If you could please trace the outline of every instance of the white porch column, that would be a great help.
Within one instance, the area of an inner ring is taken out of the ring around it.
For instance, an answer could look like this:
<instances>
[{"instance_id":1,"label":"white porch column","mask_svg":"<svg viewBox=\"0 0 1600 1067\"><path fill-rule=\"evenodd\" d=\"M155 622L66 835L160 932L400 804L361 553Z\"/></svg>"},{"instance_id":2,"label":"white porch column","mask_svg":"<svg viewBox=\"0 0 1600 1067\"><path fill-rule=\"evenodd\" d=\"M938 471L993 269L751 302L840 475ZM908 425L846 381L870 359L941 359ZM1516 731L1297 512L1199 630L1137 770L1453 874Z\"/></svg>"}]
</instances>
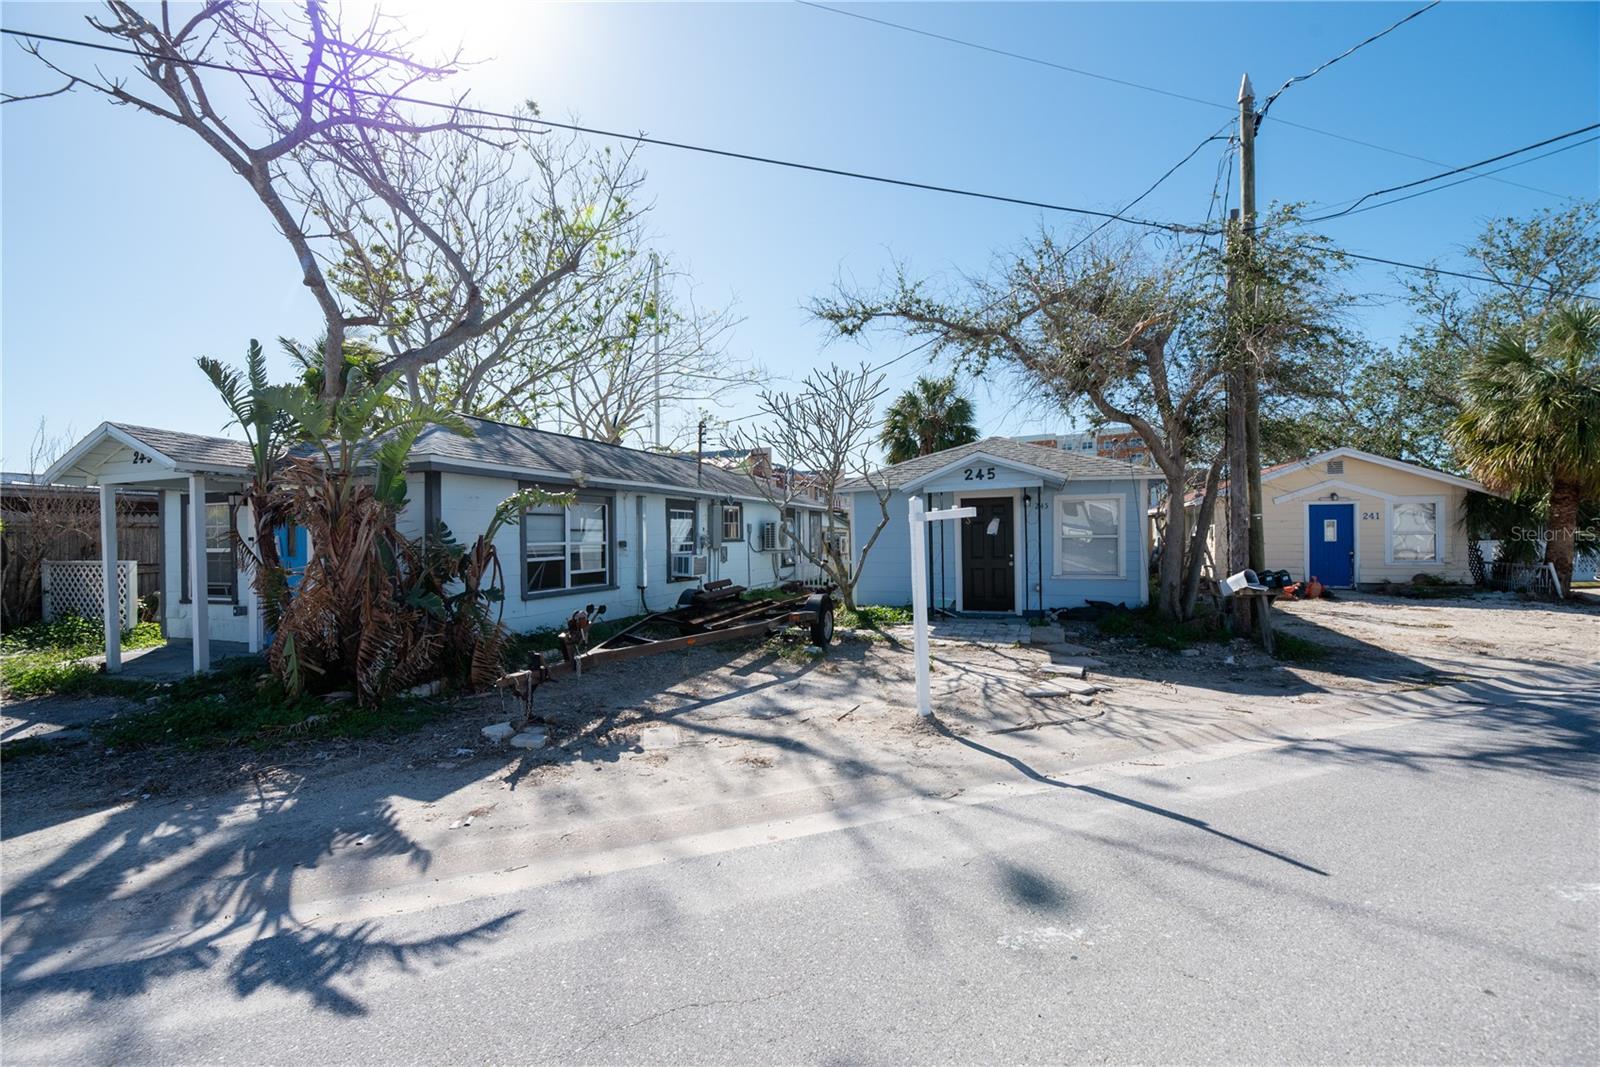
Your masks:
<instances>
[{"instance_id":1,"label":"white porch column","mask_svg":"<svg viewBox=\"0 0 1600 1067\"><path fill-rule=\"evenodd\" d=\"M253 570L237 574L237 580L242 583L248 611L248 650L252 655L260 652L264 642L263 613L254 581L246 579L253 577ZM244 528L241 536L246 537L259 556L261 546L257 545L251 535L255 528L255 520L250 505L239 508L236 522Z\"/></svg>"},{"instance_id":2,"label":"white porch column","mask_svg":"<svg viewBox=\"0 0 1600 1067\"><path fill-rule=\"evenodd\" d=\"M100 488L100 533L103 592L102 601L107 673L119 672L121 667L120 644L122 609L121 600L118 594L118 575L117 568L118 548L115 485L102 484Z\"/></svg>"},{"instance_id":3,"label":"white porch column","mask_svg":"<svg viewBox=\"0 0 1600 1067\"><path fill-rule=\"evenodd\" d=\"M194 673L199 674L209 670L210 660L209 648L208 583L206 540L206 480L204 475L192 473L189 477L189 559L191 626Z\"/></svg>"}]
</instances>

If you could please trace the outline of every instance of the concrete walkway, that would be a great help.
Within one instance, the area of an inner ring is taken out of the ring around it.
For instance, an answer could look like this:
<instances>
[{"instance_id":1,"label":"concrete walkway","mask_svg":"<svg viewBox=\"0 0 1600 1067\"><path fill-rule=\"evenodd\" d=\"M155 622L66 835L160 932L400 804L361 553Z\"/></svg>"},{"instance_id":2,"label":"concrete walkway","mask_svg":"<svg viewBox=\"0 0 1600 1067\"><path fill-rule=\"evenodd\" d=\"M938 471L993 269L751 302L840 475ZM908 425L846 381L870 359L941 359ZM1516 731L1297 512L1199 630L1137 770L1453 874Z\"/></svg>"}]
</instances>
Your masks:
<instances>
[{"instance_id":1,"label":"concrete walkway","mask_svg":"<svg viewBox=\"0 0 1600 1067\"><path fill-rule=\"evenodd\" d=\"M193 672L193 655L192 642L185 639L172 639L164 645L145 649L123 650L120 676L145 681L175 681L191 676ZM228 660L251 656L245 643L212 640L210 644L210 668L215 670ZM92 659L100 664L104 662L104 656L97 656Z\"/></svg>"},{"instance_id":2,"label":"concrete walkway","mask_svg":"<svg viewBox=\"0 0 1600 1067\"><path fill-rule=\"evenodd\" d=\"M1027 621L1009 617L991 618L936 618L929 621L929 641L1004 646L1029 643L1032 627ZM909 625L887 627L887 632L895 639L909 645L913 639L913 627Z\"/></svg>"}]
</instances>

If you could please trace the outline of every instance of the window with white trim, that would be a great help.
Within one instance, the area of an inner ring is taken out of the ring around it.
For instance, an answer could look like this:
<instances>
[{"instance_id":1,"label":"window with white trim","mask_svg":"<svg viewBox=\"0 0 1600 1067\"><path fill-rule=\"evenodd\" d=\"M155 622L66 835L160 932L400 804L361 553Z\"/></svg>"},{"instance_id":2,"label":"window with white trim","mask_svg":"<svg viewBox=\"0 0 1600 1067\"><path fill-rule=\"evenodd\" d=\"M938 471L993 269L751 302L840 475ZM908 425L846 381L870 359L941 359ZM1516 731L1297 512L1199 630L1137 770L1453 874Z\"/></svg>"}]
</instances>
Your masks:
<instances>
[{"instance_id":1,"label":"window with white trim","mask_svg":"<svg viewBox=\"0 0 1600 1067\"><path fill-rule=\"evenodd\" d=\"M1395 562L1422 563L1439 562L1441 558L1439 535L1439 507L1436 501L1421 502L1397 502L1390 505L1390 559Z\"/></svg>"},{"instance_id":2,"label":"window with white trim","mask_svg":"<svg viewBox=\"0 0 1600 1067\"><path fill-rule=\"evenodd\" d=\"M208 493L204 504L207 600L213 602L237 602L237 570L234 552L233 528L234 510L223 493ZM185 493L180 499L181 559L181 600L191 600L188 539L191 527L189 516L190 497Z\"/></svg>"},{"instance_id":3,"label":"window with white trim","mask_svg":"<svg viewBox=\"0 0 1600 1067\"><path fill-rule=\"evenodd\" d=\"M742 504L736 503L729 503L722 506L722 535L721 539L724 543L731 542L742 542L745 536L744 532L742 510Z\"/></svg>"},{"instance_id":4,"label":"window with white trim","mask_svg":"<svg viewBox=\"0 0 1600 1067\"><path fill-rule=\"evenodd\" d=\"M669 499L666 503L667 508L669 581L691 580L695 577L694 562L698 550L697 505L693 499Z\"/></svg>"},{"instance_id":5,"label":"window with white trim","mask_svg":"<svg viewBox=\"0 0 1600 1067\"><path fill-rule=\"evenodd\" d=\"M568 505L539 505L526 510L523 517L524 573L524 594L529 595L610 584L610 504L608 499L581 498Z\"/></svg>"},{"instance_id":6,"label":"window with white trim","mask_svg":"<svg viewBox=\"0 0 1600 1067\"><path fill-rule=\"evenodd\" d=\"M1057 531L1055 574L1061 577L1121 577L1124 571L1125 559L1123 539L1123 496L1073 497L1057 495L1055 508Z\"/></svg>"}]
</instances>

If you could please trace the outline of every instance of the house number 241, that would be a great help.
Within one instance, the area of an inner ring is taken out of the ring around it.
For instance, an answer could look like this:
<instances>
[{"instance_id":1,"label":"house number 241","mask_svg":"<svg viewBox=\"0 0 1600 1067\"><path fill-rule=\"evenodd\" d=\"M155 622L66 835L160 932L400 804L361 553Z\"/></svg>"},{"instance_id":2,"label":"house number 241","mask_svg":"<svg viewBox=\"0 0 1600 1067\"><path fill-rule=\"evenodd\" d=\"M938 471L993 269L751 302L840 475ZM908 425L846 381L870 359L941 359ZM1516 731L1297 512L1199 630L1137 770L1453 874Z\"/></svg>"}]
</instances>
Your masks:
<instances>
[{"instance_id":1,"label":"house number 241","mask_svg":"<svg viewBox=\"0 0 1600 1067\"><path fill-rule=\"evenodd\" d=\"M964 468L964 480L971 481L976 480L980 481L985 480L993 480L996 476L996 470L994 466L986 467Z\"/></svg>"}]
</instances>

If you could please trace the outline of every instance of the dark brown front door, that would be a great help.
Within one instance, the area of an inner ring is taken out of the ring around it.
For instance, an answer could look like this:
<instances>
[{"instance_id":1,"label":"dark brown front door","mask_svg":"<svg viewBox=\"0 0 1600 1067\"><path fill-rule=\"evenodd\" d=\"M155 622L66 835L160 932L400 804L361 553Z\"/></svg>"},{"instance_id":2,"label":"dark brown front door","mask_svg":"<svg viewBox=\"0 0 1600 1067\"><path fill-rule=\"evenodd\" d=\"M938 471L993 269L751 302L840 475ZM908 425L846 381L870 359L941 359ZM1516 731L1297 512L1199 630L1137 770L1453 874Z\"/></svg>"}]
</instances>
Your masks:
<instances>
[{"instance_id":1,"label":"dark brown front door","mask_svg":"<svg viewBox=\"0 0 1600 1067\"><path fill-rule=\"evenodd\" d=\"M1014 556L1013 503L1010 498L965 498L960 505L976 508L976 517L962 520L962 539L963 609L973 611L1011 611L1015 610L1014 587Z\"/></svg>"}]
</instances>

